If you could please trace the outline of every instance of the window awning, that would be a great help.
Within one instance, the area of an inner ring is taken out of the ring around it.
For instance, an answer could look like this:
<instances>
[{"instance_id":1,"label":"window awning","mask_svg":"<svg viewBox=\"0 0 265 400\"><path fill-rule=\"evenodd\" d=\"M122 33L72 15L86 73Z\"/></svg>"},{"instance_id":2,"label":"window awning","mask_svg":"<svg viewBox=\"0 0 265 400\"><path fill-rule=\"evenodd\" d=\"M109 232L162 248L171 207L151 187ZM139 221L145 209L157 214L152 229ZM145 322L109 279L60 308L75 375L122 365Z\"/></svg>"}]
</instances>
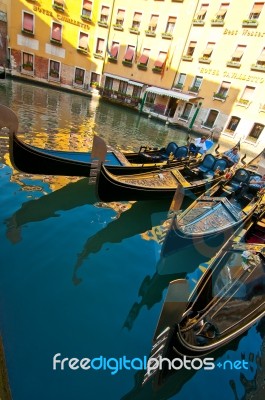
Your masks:
<instances>
[{"instance_id":1,"label":"window awning","mask_svg":"<svg viewBox=\"0 0 265 400\"><path fill-rule=\"evenodd\" d=\"M171 90L164 89L156 87L148 87L146 90L146 92L148 92L163 96L172 97L180 100L187 101L187 102L191 100L197 99L201 99L203 98L192 95L182 93Z\"/></svg>"},{"instance_id":2,"label":"window awning","mask_svg":"<svg viewBox=\"0 0 265 400\"><path fill-rule=\"evenodd\" d=\"M255 3L252 9L251 13L261 13L264 3Z\"/></svg>"},{"instance_id":3,"label":"window awning","mask_svg":"<svg viewBox=\"0 0 265 400\"><path fill-rule=\"evenodd\" d=\"M103 74L107 77L114 79L116 79L122 81L128 82L129 80L129 79L115 75L108 73Z\"/></svg>"},{"instance_id":4,"label":"window awning","mask_svg":"<svg viewBox=\"0 0 265 400\"><path fill-rule=\"evenodd\" d=\"M128 83L129 84L136 86L143 87L143 84L138 82L132 81L129 80Z\"/></svg>"},{"instance_id":5,"label":"window awning","mask_svg":"<svg viewBox=\"0 0 265 400\"><path fill-rule=\"evenodd\" d=\"M117 43L113 43L111 49L110 54L111 52L111 57L116 58L118 53L119 48L119 44Z\"/></svg>"},{"instance_id":6,"label":"window awning","mask_svg":"<svg viewBox=\"0 0 265 400\"><path fill-rule=\"evenodd\" d=\"M89 11L93 10L92 9L92 2L87 0L84 0L83 8Z\"/></svg>"}]
</instances>

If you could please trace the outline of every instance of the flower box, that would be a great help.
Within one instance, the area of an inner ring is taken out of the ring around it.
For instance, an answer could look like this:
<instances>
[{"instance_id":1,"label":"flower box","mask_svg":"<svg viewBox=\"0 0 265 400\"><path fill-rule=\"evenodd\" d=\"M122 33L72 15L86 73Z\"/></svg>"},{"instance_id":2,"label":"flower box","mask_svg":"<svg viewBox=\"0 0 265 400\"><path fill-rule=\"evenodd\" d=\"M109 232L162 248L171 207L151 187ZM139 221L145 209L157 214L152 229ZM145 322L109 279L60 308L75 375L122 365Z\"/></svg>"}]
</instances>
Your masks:
<instances>
[{"instance_id":1,"label":"flower box","mask_svg":"<svg viewBox=\"0 0 265 400\"><path fill-rule=\"evenodd\" d=\"M64 12L64 7L61 5L54 3L52 7L57 11Z\"/></svg>"},{"instance_id":2,"label":"flower box","mask_svg":"<svg viewBox=\"0 0 265 400\"><path fill-rule=\"evenodd\" d=\"M55 71L50 71L49 75L50 77L58 79L59 77L59 72Z\"/></svg>"},{"instance_id":3,"label":"flower box","mask_svg":"<svg viewBox=\"0 0 265 400\"><path fill-rule=\"evenodd\" d=\"M151 37L156 37L156 33L154 31L146 30L145 33L146 36Z\"/></svg>"},{"instance_id":4,"label":"flower box","mask_svg":"<svg viewBox=\"0 0 265 400\"><path fill-rule=\"evenodd\" d=\"M199 92L199 88L194 86L191 87L190 86L188 90L191 92L198 93Z\"/></svg>"},{"instance_id":5,"label":"flower box","mask_svg":"<svg viewBox=\"0 0 265 400\"><path fill-rule=\"evenodd\" d=\"M192 23L193 23L194 26L204 26L205 22L204 20L198 19L194 19Z\"/></svg>"},{"instance_id":6,"label":"flower box","mask_svg":"<svg viewBox=\"0 0 265 400\"><path fill-rule=\"evenodd\" d=\"M202 57L198 59L199 63L210 64L211 63L211 59L209 58Z\"/></svg>"},{"instance_id":7,"label":"flower box","mask_svg":"<svg viewBox=\"0 0 265 400\"><path fill-rule=\"evenodd\" d=\"M227 97L228 96L221 93L214 93L213 96L214 101L216 98L216 100L225 101Z\"/></svg>"},{"instance_id":8,"label":"flower box","mask_svg":"<svg viewBox=\"0 0 265 400\"><path fill-rule=\"evenodd\" d=\"M193 56L189 55L184 55L183 57L182 55L182 60L185 61L193 61Z\"/></svg>"},{"instance_id":9,"label":"flower box","mask_svg":"<svg viewBox=\"0 0 265 400\"><path fill-rule=\"evenodd\" d=\"M123 59L122 64L127 67L132 67L133 64L132 61L124 60Z\"/></svg>"},{"instance_id":10,"label":"flower box","mask_svg":"<svg viewBox=\"0 0 265 400\"><path fill-rule=\"evenodd\" d=\"M129 28L129 32L134 34L139 35L140 33L139 29L137 28L131 28L133 27Z\"/></svg>"},{"instance_id":11,"label":"flower box","mask_svg":"<svg viewBox=\"0 0 265 400\"><path fill-rule=\"evenodd\" d=\"M25 63L27 64L23 64L23 69L29 71L33 71L33 64L29 63Z\"/></svg>"},{"instance_id":12,"label":"flower box","mask_svg":"<svg viewBox=\"0 0 265 400\"><path fill-rule=\"evenodd\" d=\"M211 22L211 26L224 26L224 20L222 19L218 19L219 18L215 19L212 19Z\"/></svg>"},{"instance_id":13,"label":"flower box","mask_svg":"<svg viewBox=\"0 0 265 400\"><path fill-rule=\"evenodd\" d=\"M51 44L58 46L62 46L62 42L59 41L55 39L50 39Z\"/></svg>"},{"instance_id":14,"label":"flower box","mask_svg":"<svg viewBox=\"0 0 265 400\"><path fill-rule=\"evenodd\" d=\"M172 89L177 89L182 90L183 88L183 84L182 83L178 83L172 87L174 88Z\"/></svg>"},{"instance_id":15,"label":"flower box","mask_svg":"<svg viewBox=\"0 0 265 400\"><path fill-rule=\"evenodd\" d=\"M251 19L247 20L243 20L242 23L242 27L257 27L258 25L258 21L255 19Z\"/></svg>"},{"instance_id":16,"label":"flower box","mask_svg":"<svg viewBox=\"0 0 265 400\"><path fill-rule=\"evenodd\" d=\"M114 30L123 31L124 29L122 25L120 24L113 24L113 26Z\"/></svg>"},{"instance_id":17,"label":"flower box","mask_svg":"<svg viewBox=\"0 0 265 400\"><path fill-rule=\"evenodd\" d=\"M251 66L251 70L255 71L264 72L265 72L265 65L257 64L252 64Z\"/></svg>"},{"instance_id":18,"label":"flower box","mask_svg":"<svg viewBox=\"0 0 265 400\"><path fill-rule=\"evenodd\" d=\"M228 61L226 64L227 67L238 68L242 67L241 66L241 63L239 62L234 61L230 60L232 61Z\"/></svg>"},{"instance_id":19,"label":"flower box","mask_svg":"<svg viewBox=\"0 0 265 400\"><path fill-rule=\"evenodd\" d=\"M98 21L98 26L106 28L108 28L108 23L103 21Z\"/></svg>"},{"instance_id":20,"label":"flower box","mask_svg":"<svg viewBox=\"0 0 265 400\"><path fill-rule=\"evenodd\" d=\"M113 63L117 63L118 61L118 59L110 56L109 55L108 60L109 62Z\"/></svg>"},{"instance_id":21,"label":"flower box","mask_svg":"<svg viewBox=\"0 0 265 400\"><path fill-rule=\"evenodd\" d=\"M80 18L88 22L92 22L91 16L90 18L88 15L83 14L79 17L82 17Z\"/></svg>"},{"instance_id":22,"label":"flower box","mask_svg":"<svg viewBox=\"0 0 265 400\"><path fill-rule=\"evenodd\" d=\"M97 59L101 59L102 60L104 58L102 54L100 53L93 53L93 56Z\"/></svg>"},{"instance_id":23,"label":"flower box","mask_svg":"<svg viewBox=\"0 0 265 400\"><path fill-rule=\"evenodd\" d=\"M147 70L147 65L143 64L139 63L141 64L137 64L137 68L140 70Z\"/></svg>"},{"instance_id":24,"label":"flower box","mask_svg":"<svg viewBox=\"0 0 265 400\"><path fill-rule=\"evenodd\" d=\"M85 55L88 54L88 50L84 48L77 48L77 51L80 53Z\"/></svg>"},{"instance_id":25,"label":"flower box","mask_svg":"<svg viewBox=\"0 0 265 400\"><path fill-rule=\"evenodd\" d=\"M163 32L161 35L161 36L163 39L167 39L171 40L173 37L172 33L167 32Z\"/></svg>"},{"instance_id":26,"label":"flower box","mask_svg":"<svg viewBox=\"0 0 265 400\"><path fill-rule=\"evenodd\" d=\"M241 98L237 101L237 105L242 106L247 108L250 104L250 100L245 99Z\"/></svg>"},{"instance_id":27,"label":"flower box","mask_svg":"<svg viewBox=\"0 0 265 400\"><path fill-rule=\"evenodd\" d=\"M23 29L21 30L22 34L27 35L33 37L34 35L35 34L31 31L29 31L27 30Z\"/></svg>"},{"instance_id":28,"label":"flower box","mask_svg":"<svg viewBox=\"0 0 265 400\"><path fill-rule=\"evenodd\" d=\"M155 68L152 68L153 73L160 74L162 73L162 68L157 67L153 67Z\"/></svg>"}]
</instances>

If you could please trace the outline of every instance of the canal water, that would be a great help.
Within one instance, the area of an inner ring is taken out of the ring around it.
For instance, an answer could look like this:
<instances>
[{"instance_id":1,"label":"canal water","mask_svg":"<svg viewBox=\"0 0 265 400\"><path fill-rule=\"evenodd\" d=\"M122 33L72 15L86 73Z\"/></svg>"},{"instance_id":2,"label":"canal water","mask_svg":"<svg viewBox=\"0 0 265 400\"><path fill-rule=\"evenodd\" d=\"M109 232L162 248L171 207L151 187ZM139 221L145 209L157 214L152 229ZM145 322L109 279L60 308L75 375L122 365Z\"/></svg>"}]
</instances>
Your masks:
<instances>
[{"instance_id":1,"label":"canal water","mask_svg":"<svg viewBox=\"0 0 265 400\"><path fill-rule=\"evenodd\" d=\"M4 346L11 391L14 400L32 400L143 399L176 399L180 400L213 398L217 400L246 399L249 392L253 393L257 380L263 378L260 363L264 334L264 325L262 320L235 343L216 356L214 370L180 371L157 393L150 384L141 387L144 361L151 349L153 336L169 281L186 276L196 279L200 272L198 264L207 260L207 256L196 249L181 252L161 260L160 251L165 231L169 202L163 201L144 202L102 203L97 199L94 186L90 185L87 179L23 174L13 169L9 159L7 132L1 132L0 145L0 222L1 242L0 285L0 328ZM107 144L126 149L137 149L144 144L163 146L173 140L181 144L186 144L187 133L170 127L126 109L99 100L15 81L8 80L0 82L0 103L12 108L19 118L19 133L26 142L47 148L81 150L90 149L94 132L104 138ZM93 361L91 369L77 368L77 360L61 363L64 358L81 360L88 358ZM236 362L232 368L222 369L225 360ZM238 368L243 359L249 364L247 369Z\"/></svg>"}]
</instances>

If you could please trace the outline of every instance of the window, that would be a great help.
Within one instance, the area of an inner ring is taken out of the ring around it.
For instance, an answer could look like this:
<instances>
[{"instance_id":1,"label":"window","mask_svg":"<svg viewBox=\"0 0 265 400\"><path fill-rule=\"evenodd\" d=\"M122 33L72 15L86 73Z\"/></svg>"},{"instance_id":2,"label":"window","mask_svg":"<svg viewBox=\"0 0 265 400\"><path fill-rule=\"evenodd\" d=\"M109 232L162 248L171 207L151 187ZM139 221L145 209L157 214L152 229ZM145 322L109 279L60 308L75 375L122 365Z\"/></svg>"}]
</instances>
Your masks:
<instances>
[{"instance_id":1,"label":"window","mask_svg":"<svg viewBox=\"0 0 265 400\"><path fill-rule=\"evenodd\" d=\"M218 116L219 112L216 110L211 109L209 113L207 118L203 125L204 126L208 128L213 128L216 120Z\"/></svg>"},{"instance_id":2,"label":"window","mask_svg":"<svg viewBox=\"0 0 265 400\"><path fill-rule=\"evenodd\" d=\"M203 58L205 59L209 59L211 57L213 49L215 45L215 43L209 42L206 47L203 53Z\"/></svg>"},{"instance_id":3,"label":"window","mask_svg":"<svg viewBox=\"0 0 265 400\"><path fill-rule=\"evenodd\" d=\"M135 12L134 15L132 24L132 28L139 29L142 15L141 13Z\"/></svg>"},{"instance_id":4,"label":"window","mask_svg":"<svg viewBox=\"0 0 265 400\"><path fill-rule=\"evenodd\" d=\"M55 22L54 23L53 21L52 26L51 40L61 43L62 39L62 25Z\"/></svg>"},{"instance_id":5,"label":"window","mask_svg":"<svg viewBox=\"0 0 265 400\"><path fill-rule=\"evenodd\" d=\"M184 85L184 83L186 79L186 74L182 73L180 73L175 83L174 88L182 89Z\"/></svg>"},{"instance_id":6,"label":"window","mask_svg":"<svg viewBox=\"0 0 265 400\"><path fill-rule=\"evenodd\" d=\"M100 22L102 22L107 23L108 21L109 13L109 9L110 11L109 7L103 6L102 5L100 17Z\"/></svg>"},{"instance_id":7,"label":"window","mask_svg":"<svg viewBox=\"0 0 265 400\"><path fill-rule=\"evenodd\" d=\"M246 46L244 45L238 45L233 55L232 56L232 61L239 62L240 62L244 52L246 48Z\"/></svg>"},{"instance_id":8,"label":"window","mask_svg":"<svg viewBox=\"0 0 265 400\"><path fill-rule=\"evenodd\" d=\"M148 92L147 95L145 105L146 103L147 107L149 107L153 105L155 101L156 95L155 93Z\"/></svg>"},{"instance_id":9,"label":"window","mask_svg":"<svg viewBox=\"0 0 265 400\"><path fill-rule=\"evenodd\" d=\"M113 41L112 44L110 51L110 57L117 59L118 55L119 47L119 42L117 42Z\"/></svg>"},{"instance_id":10,"label":"window","mask_svg":"<svg viewBox=\"0 0 265 400\"><path fill-rule=\"evenodd\" d=\"M159 52L158 58L157 59L154 64L154 67L158 69L162 69L163 66L165 62L167 54L166 52Z\"/></svg>"},{"instance_id":11,"label":"window","mask_svg":"<svg viewBox=\"0 0 265 400\"><path fill-rule=\"evenodd\" d=\"M193 85L188 89L193 92L198 92L200 88L202 83L203 77L199 76L196 76L194 80Z\"/></svg>"},{"instance_id":12,"label":"window","mask_svg":"<svg viewBox=\"0 0 265 400\"><path fill-rule=\"evenodd\" d=\"M197 14L195 19L198 20L204 20L205 18L205 14L206 16L207 9L209 5L210 4L202 4L200 9L198 13Z\"/></svg>"},{"instance_id":13,"label":"window","mask_svg":"<svg viewBox=\"0 0 265 400\"><path fill-rule=\"evenodd\" d=\"M265 49L264 47L260 55L257 60L257 65L260 65L265 66Z\"/></svg>"},{"instance_id":14,"label":"window","mask_svg":"<svg viewBox=\"0 0 265 400\"><path fill-rule=\"evenodd\" d=\"M228 125L227 126L226 130L228 130L232 132L236 132L235 131L240 121L240 118L233 116L232 116L230 120Z\"/></svg>"},{"instance_id":15,"label":"window","mask_svg":"<svg viewBox=\"0 0 265 400\"><path fill-rule=\"evenodd\" d=\"M22 30L27 33L32 33L33 35L34 29L34 15L27 13L28 12L23 12L23 26Z\"/></svg>"},{"instance_id":16,"label":"window","mask_svg":"<svg viewBox=\"0 0 265 400\"><path fill-rule=\"evenodd\" d=\"M100 74L93 72L91 73L90 86L95 84L95 82L98 86L100 83Z\"/></svg>"},{"instance_id":17,"label":"window","mask_svg":"<svg viewBox=\"0 0 265 400\"><path fill-rule=\"evenodd\" d=\"M79 37L78 48L83 50L87 50L88 48L88 34L83 32L80 32Z\"/></svg>"},{"instance_id":18,"label":"window","mask_svg":"<svg viewBox=\"0 0 265 400\"><path fill-rule=\"evenodd\" d=\"M96 54L98 54L103 55L104 49L104 44L105 40L100 38L97 39L96 50Z\"/></svg>"},{"instance_id":19,"label":"window","mask_svg":"<svg viewBox=\"0 0 265 400\"><path fill-rule=\"evenodd\" d=\"M166 27L166 31L164 32L169 33L171 33L172 34L176 23L176 19L178 18L175 17L169 17Z\"/></svg>"},{"instance_id":20,"label":"window","mask_svg":"<svg viewBox=\"0 0 265 400\"><path fill-rule=\"evenodd\" d=\"M106 76L105 84L104 88L110 90L112 90L113 84L113 78L107 77Z\"/></svg>"},{"instance_id":21,"label":"window","mask_svg":"<svg viewBox=\"0 0 265 400\"><path fill-rule=\"evenodd\" d=\"M118 12L116 18L116 25L118 25L122 26L124 22L124 20L125 10L119 9L118 8Z\"/></svg>"},{"instance_id":22,"label":"window","mask_svg":"<svg viewBox=\"0 0 265 400\"><path fill-rule=\"evenodd\" d=\"M82 17L84 17L88 19L91 19L92 13L92 1L84 0L83 0L82 15Z\"/></svg>"},{"instance_id":23,"label":"window","mask_svg":"<svg viewBox=\"0 0 265 400\"><path fill-rule=\"evenodd\" d=\"M138 63L146 66L148 64L150 52L150 49L148 49L144 48L140 57L138 61Z\"/></svg>"},{"instance_id":24,"label":"window","mask_svg":"<svg viewBox=\"0 0 265 400\"><path fill-rule=\"evenodd\" d=\"M240 99L239 100L239 104L244 105L249 105L254 95L255 87L247 86L246 87Z\"/></svg>"},{"instance_id":25,"label":"window","mask_svg":"<svg viewBox=\"0 0 265 400\"><path fill-rule=\"evenodd\" d=\"M60 72L60 63L56 61L52 60L50 60L49 63L49 76L55 78L59 78Z\"/></svg>"},{"instance_id":26,"label":"window","mask_svg":"<svg viewBox=\"0 0 265 400\"><path fill-rule=\"evenodd\" d=\"M189 44L186 55L189 56L191 56L192 58L195 48L195 47L197 43L198 42L193 41L192 40Z\"/></svg>"},{"instance_id":27,"label":"window","mask_svg":"<svg viewBox=\"0 0 265 400\"><path fill-rule=\"evenodd\" d=\"M218 91L214 94L214 98L215 97L222 99L226 99L228 91L230 87L231 83L229 82L223 81L220 86Z\"/></svg>"},{"instance_id":28,"label":"window","mask_svg":"<svg viewBox=\"0 0 265 400\"><path fill-rule=\"evenodd\" d=\"M85 70L80 68L76 67L75 72L74 82L79 85L83 85L84 83Z\"/></svg>"},{"instance_id":29,"label":"window","mask_svg":"<svg viewBox=\"0 0 265 400\"><path fill-rule=\"evenodd\" d=\"M255 142L259 139L260 135L262 132L264 128L264 125L257 123L255 123L251 131L247 137L246 139L250 140L251 141Z\"/></svg>"},{"instance_id":30,"label":"window","mask_svg":"<svg viewBox=\"0 0 265 400\"><path fill-rule=\"evenodd\" d=\"M22 66L24 70L33 71L33 54L25 53L23 51L22 58Z\"/></svg>"},{"instance_id":31,"label":"window","mask_svg":"<svg viewBox=\"0 0 265 400\"><path fill-rule=\"evenodd\" d=\"M253 7L249 15L249 19L258 19L262 10L262 9L264 5L264 3L254 3Z\"/></svg>"},{"instance_id":32,"label":"window","mask_svg":"<svg viewBox=\"0 0 265 400\"><path fill-rule=\"evenodd\" d=\"M118 91L124 94L125 94L127 90L128 84L126 81L120 81L119 83L119 87Z\"/></svg>"},{"instance_id":33,"label":"window","mask_svg":"<svg viewBox=\"0 0 265 400\"><path fill-rule=\"evenodd\" d=\"M135 46L128 45L127 49L125 53L124 60L128 62L131 62L132 63L135 52Z\"/></svg>"},{"instance_id":34,"label":"window","mask_svg":"<svg viewBox=\"0 0 265 400\"><path fill-rule=\"evenodd\" d=\"M141 87L137 86L135 86L134 84L133 89L132 97L136 98L140 98L141 94L141 89L142 91Z\"/></svg>"},{"instance_id":35,"label":"window","mask_svg":"<svg viewBox=\"0 0 265 400\"><path fill-rule=\"evenodd\" d=\"M148 30L149 31L155 32L157 27L158 17L160 16L156 15L151 15L151 18L149 23Z\"/></svg>"},{"instance_id":36,"label":"window","mask_svg":"<svg viewBox=\"0 0 265 400\"><path fill-rule=\"evenodd\" d=\"M191 103L186 103L185 108L184 106L183 114L181 116L182 119L188 120L193 106Z\"/></svg>"},{"instance_id":37,"label":"window","mask_svg":"<svg viewBox=\"0 0 265 400\"><path fill-rule=\"evenodd\" d=\"M222 3L219 10L216 15L216 19L219 20L224 20L226 14L229 6L229 3Z\"/></svg>"}]
</instances>

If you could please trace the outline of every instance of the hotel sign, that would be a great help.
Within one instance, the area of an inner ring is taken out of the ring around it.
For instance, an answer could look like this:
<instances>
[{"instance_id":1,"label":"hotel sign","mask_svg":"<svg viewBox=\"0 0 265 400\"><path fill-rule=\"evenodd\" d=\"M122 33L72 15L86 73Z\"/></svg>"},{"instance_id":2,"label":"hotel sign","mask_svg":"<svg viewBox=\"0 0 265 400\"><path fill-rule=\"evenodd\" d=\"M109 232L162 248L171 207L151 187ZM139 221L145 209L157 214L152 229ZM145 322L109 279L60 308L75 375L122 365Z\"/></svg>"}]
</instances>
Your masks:
<instances>
[{"instance_id":1,"label":"hotel sign","mask_svg":"<svg viewBox=\"0 0 265 400\"><path fill-rule=\"evenodd\" d=\"M57 14L56 17L58 20L69 23L73 25L75 25L83 29L89 30L90 28L88 24L86 24L60 14ZM41 7L33 5L33 11L37 12L38 13L46 15L51 17L54 18L53 13L49 10L47 10Z\"/></svg>"},{"instance_id":2,"label":"hotel sign","mask_svg":"<svg viewBox=\"0 0 265 400\"><path fill-rule=\"evenodd\" d=\"M225 29L223 33L225 35L236 35L241 34L243 36L263 37L265 37L265 32L257 31L256 30L254 31L247 29L243 29L241 33L237 30Z\"/></svg>"},{"instance_id":3,"label":"hotel sign","mask_svg":"<svg viewBox=\"0 0 265 400\"><path fill-rule=\"evenodd\" d=\"M237 80L242 80L255 83L264 83L264 78L262 77L240 73L235 72L223 71L221 74L219 69L207 68L200 68L200 73L205 74L217 76L223 75L224 78L236 79Z\"/></svg>"}]
</instances>

